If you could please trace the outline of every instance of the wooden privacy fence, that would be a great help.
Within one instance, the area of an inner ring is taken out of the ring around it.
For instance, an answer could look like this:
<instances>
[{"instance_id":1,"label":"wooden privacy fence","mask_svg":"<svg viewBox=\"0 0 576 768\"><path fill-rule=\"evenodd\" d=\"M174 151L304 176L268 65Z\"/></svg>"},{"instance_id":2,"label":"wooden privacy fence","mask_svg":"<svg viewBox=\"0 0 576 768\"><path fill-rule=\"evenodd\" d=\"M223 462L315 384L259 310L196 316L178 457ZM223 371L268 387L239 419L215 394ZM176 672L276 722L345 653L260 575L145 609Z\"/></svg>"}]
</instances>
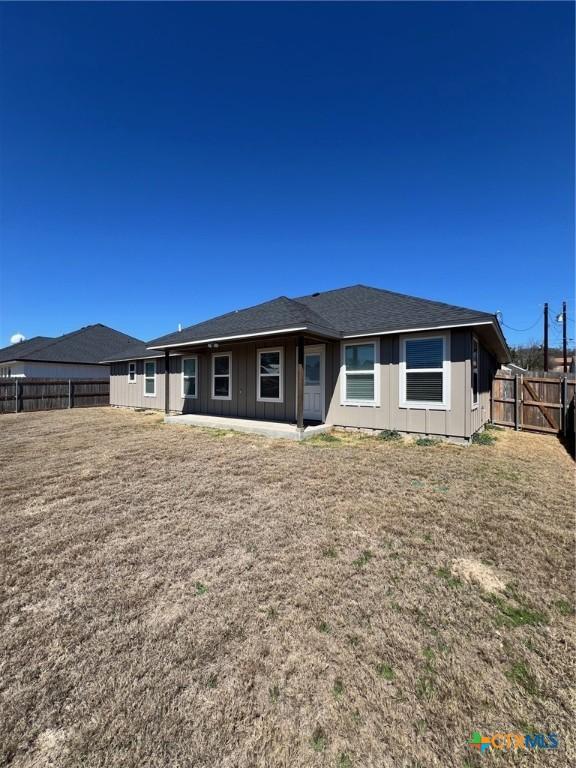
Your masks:
<instances>
[{"instance_id":1,"label":"wooden privacy fence","mask_svg":"<svg viewBox=\"0 0 576 768\"><path fill-rule=\"evenodd\" d=\"M0 413L11 413L109 405L109 379L78 379L0 378Z\"/></svg>"},{"instance_id":2,"label":"wooden privacy fence","mask_svg":"<svg viewBox=\"0 0 576 768\"><path fill-rule=\"evenodd\" d=\"M513 427L518 430L526 430L559 434L568 434L568 412L574 397L576 383L574 376L538 373L530 373L514 375L499 371L493 379L491 405L492 410L491 419L493 423L506 426Z\"/></svg>"}]
</instances>

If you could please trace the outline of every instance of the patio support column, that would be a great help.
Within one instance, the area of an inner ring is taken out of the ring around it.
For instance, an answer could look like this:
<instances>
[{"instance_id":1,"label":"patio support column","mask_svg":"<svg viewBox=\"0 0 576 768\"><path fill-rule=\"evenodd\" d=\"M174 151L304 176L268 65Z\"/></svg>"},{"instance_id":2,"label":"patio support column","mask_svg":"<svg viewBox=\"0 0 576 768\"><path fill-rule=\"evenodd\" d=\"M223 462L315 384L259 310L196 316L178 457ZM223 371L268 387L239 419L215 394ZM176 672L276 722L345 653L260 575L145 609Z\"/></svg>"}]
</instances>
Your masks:
<instances>
[{"instance_id":1,"label":"patio support column","mask_svg":"<svg viewBox=\"0 0 576 768\"><path fill-rule=\"evenodd\" d=\"M304 344L304 337L299 335L297 345L297 377L296 400L296 414L297 426L300 430L304 428Z\"/></svg>"},{"instance_id":2,"label":"patio support column","mask_svg":"<svg viewBox=\"0 0 576 768\"><path fill-rule=\"evenodd\" d=\"M170 366L169 350L165 348L164 352L165 378L165 414L169 414L170 410L170 371L169 364Z\"/></svg>"}]
</instances>

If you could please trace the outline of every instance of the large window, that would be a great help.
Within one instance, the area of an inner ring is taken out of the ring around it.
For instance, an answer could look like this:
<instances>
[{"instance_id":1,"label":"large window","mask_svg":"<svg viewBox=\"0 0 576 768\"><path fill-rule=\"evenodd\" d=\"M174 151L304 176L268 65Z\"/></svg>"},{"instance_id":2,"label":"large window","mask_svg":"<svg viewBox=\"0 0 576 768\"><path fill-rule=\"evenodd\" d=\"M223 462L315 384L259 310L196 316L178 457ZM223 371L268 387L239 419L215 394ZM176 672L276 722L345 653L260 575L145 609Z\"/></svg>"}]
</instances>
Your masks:
<instances>
[{"instance_id":1,"label":"large window","mask_svg":"<svg viewBox=\"0 0 576 768\"><path fill-rule=\"evenodd\" d=\"M479 399L479 343L477 338L473 336L472 341L472 394L472 398L473 406L477 406Z\"/></svg>"},{"instance_id":2,"label":"large window","mask_svg":"<svg viewBox=\"0 0 576 768\"><path fill-rule=\"evenodd\" d=\"M182 397L195 398L197 397L197 356L187 357L182 359Z\"/></svg>"},{"instance_id":3,"label":"large window","mask_svg":"<svg viewBox=\"0 0 576 768\"><path fill-rule=\"evenodd\" d=\"M404 337L401 341L400 386L400 407L408 407L438 409L449 409L449 367L448 336L443 335L416 338Z\"/></svg>"},{"instance_id":4,"label":"large window","mask_svg":"<svg viewBox=\"0 0 576 768\"><path fill-rule=\"evenodd\" d=\"M231 353L220 353L212 355L212 399L231 400Z\"/></svg>"},{"instance_id":5,"label":"large window","mask_svg":"<svg viewBox=\"0 0 576 768\"><path fill-rule=\"evenodd\" d=\"M257 400L265 402L283 402L283 350L279 348L275 349L264 349L258 350L257 357Z\"/></svg>"},{"instance_id":6,"label":"large window","mask_svg":"<svg viewBox=\"0 0 576 768\"><path fill-rule=\"evenodd\" d=\"M136 363L134 362L130 362L128 366L128 379L129 383L135 383L136 381Z\"/></svg>"},{"instance_id":7,"label":"large window","mask_svg":"<svg viewBox=\"0 0 576 768\"><path fill-rule=\"evenodd\" d=\"M156 396L156 360L144 360L144 396Z\"/></svg>"},{"instance_id":8,"label":"large window","mask_svg":"<svg viewBox=\"0 0 576 768\"><path fill-rule=\"evenodd\" d=\"M378 344L374 342L359 342L355 343L343 344L341 378L341 402L345 405L378 405L379 394L378 389L379 376L378 375L379 367Z\"/></svg>"}]
</instances>

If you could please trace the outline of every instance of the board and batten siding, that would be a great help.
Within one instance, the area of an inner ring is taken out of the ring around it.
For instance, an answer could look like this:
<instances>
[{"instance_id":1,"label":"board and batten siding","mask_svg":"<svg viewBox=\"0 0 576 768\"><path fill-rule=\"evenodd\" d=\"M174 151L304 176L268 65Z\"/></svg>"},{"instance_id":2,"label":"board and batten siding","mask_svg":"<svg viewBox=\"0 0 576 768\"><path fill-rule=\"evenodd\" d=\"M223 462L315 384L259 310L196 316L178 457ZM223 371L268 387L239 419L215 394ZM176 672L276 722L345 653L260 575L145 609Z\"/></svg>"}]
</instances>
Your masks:
<instances>
[{"instance_id":1,"label":"board and batten siding","mask_svg":"<svg viewBox=\"0 0 576 768\"><path fill-rule=\"evenodd\" d=\"M400 335L387 335L378 337L380 357L380 405L376 406L341 405L340 387L341 343L333 344L331 350L333 378L331 388L331 398L327 414L327 422L336 426L355 427L380 430L387 429L440 436L469 437L471 392L465 383L469 377L470 355L470 330L441 331L450 335L450 357L451 397L449 410L436 410L420 408L406 408L400 406ZM409 336L416 338L428 335L415 333Z\"/></svg>"},{"instance_id":2,"label":"board and batten siding","mask_svg":"<svg viewBox=\"0 0 576 768\"><path fill-rule=\"evenodd\" d=\"M170 411L178 413L190 413L274 421L295 421L296 357L296 339L277 338L258 343L246 343L233 346L222 345L216 350L198 350L170 358ZM442 410L400 407L400 335L386 335L376 338L380 355L380 406L341 405L340 377L342 348L340 342L325 342L325 389L326 423L336 426L366 428L378 430L393 429L402 432L468 438L481 428L490 418L490 396L491 382L497 366L494 358L480 342L480 381L478 406L474 408L472 400L472 330L468 328L445 331L450 337L450 409ZM164 410L164 356L157 358L156 394L152 397L144 395L144 360L136 360L136 383L128 382L128 361L111 365L110 401L112 405ZM257 349L283 348L283 403L258 402L256 395L257 379ZM232 398L228 400L211 399L212 353L232 353ZM182 398L182 358L193 355L197 357L197 398ZM409 336L428 335L415 333Z\"/></svg>"},{"instance_id":3,"label":"board and batten siding","mask_svg":"<svg viewBox=\"0 0 576 768\"><path fill-rule=\"evenodd\" d=\"M478 405L474 407L472 392L472 364L471 360L472 352L472 334L470 334L470 358L468 362L469 387L470 395L469 406L470 412L469 435L473 434L482 428L491 418L491 393L492 383L495 373L498 368L498 363L492 354L484 347L480 340L479 349L479 392Z\"/></svg>"},{"instance_id":4,"label":"board and batten siding","mask_svg":"<svg viewBox=\"0 0 576 768\"><path fill-rule=\"evenodd\" d=\"M296 345L295 340L277 339L261 343L249 343L233 346L222 345L216 351L195 350L182 356L170 356L170 411L182 413L190 413L276 421L295 421ZM157 358L156 395L152 397L144 395L144 360L136 360L136 383L128 383L128 361L113 363L111 373L110 398L111 405L157 409L163 410L165 405L164 394L165 379L164 372L164 357ZM259 402L256 395L257 379L257 350L269 348L283 348L283 402ZM232 353L232 398L228 400L212 399L212 353ZM197 397L182 397L182 359L189 356L197 356Z\"/></svg>"},{"instance_id":5,"label":"board and batten siding","mask_svg":"<svg viewBox=\"0 0 576 768\"><path fill-rule=\"evenodd\" d=\"M129 382L128 377L129 361L116 362L111 364L110 386L110 404L118 406L157 409L164 409L164 358L155 358L156 364L156 394L152 396L144 396L144 360L135 360L136 368L136 382Z\"/></svg>"}]
</instances>

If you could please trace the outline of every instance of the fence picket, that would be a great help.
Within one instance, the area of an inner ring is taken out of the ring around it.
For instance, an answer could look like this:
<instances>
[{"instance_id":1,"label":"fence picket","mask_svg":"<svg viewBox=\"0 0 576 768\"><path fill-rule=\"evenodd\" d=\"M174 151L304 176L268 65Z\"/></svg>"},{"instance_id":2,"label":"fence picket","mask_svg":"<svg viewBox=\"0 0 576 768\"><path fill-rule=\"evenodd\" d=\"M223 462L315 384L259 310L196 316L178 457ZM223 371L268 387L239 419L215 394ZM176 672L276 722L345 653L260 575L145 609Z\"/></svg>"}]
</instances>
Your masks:
<instances>
[{"instance_id":1,"label":"fence picket","mask_svg":"<svg viewBox=\"0 0 576 768\"><path fill-rule=\"evenodd\" d=\"M28 378L0 378L0 413L13 413L81 407L92 407L109 405L109 379L85 379L71 380Z\"/></svg>"}]
</instances>

